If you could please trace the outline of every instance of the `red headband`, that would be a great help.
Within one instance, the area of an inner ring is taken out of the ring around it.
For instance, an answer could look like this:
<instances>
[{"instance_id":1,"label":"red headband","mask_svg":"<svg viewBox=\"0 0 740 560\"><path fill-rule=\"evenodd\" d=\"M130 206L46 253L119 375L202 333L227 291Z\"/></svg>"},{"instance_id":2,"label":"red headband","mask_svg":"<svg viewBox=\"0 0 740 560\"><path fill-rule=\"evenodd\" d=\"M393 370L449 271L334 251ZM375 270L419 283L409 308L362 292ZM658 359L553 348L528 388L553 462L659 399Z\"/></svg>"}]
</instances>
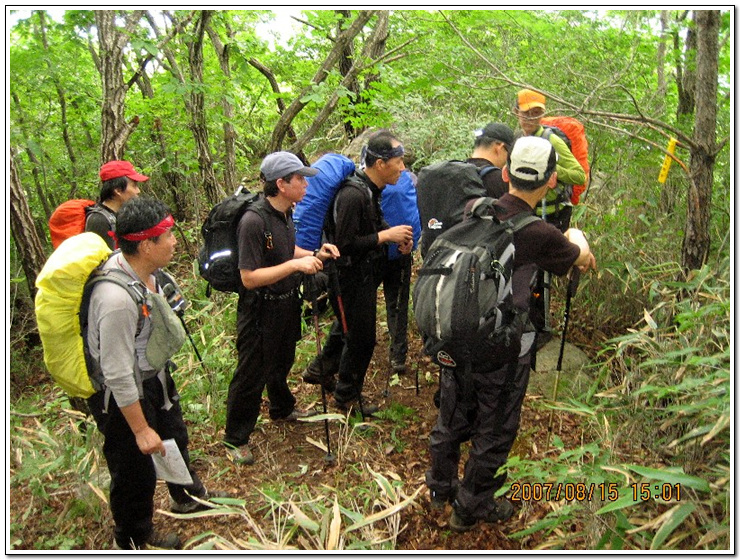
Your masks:
<instances>
[{"instance_id":1,"label":"red headband","mask_svg":"<svg viewBox=\"0 0 740 560\"><path fill-rule=\"evenodd\" d=\"M156 225L148 229L138 232L123 235L119 236L123 239L130 241L140 241L159 236L174 226L174 218L170 215L169 215Z\"/></svg>"}]
</instances>

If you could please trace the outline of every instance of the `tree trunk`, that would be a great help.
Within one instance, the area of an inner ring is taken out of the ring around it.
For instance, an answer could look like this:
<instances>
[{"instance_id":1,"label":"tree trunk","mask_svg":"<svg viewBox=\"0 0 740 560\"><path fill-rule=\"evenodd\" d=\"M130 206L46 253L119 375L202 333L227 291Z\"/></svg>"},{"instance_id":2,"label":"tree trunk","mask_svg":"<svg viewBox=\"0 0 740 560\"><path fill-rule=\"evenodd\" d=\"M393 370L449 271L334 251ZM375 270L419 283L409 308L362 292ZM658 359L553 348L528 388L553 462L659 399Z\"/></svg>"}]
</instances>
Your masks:
<instances>
[{"instance_id":1,"label":"tree trunk","mask_svg":"<svg viewBox=\"0 0 740 560\"><path fill-rule=\"evenodd\" d=\"M28 289L31 299L35 299L36 292L35 281L46 260L42 243L37 234L26 196L23 190L15 161L16 157L15 151L10 149L10 203L11 231L21 262L26 278Z\"/></svg>"},{"instance_id":2,"label":"tree trunk","mask_svg":"<svg viewBox=\"0 0 740 560\"><path fill-rule=\"evenodd\" d=\"M370 57L370 52L377 52L377 46L379 42L384 42L387 37L387 30L381 27L374 29L372 34L365 44L362 52L360 56L354 58L352 66L347 72L340 84L341 87L346 88L351 84L353 80L356 81L360 72L367 67L367 61ZM335 109L339 100L339 95L336 91L325 104L310 126L298 140L290 147L291 151L302 150L315 135L320 127L328 118Z\"/></svg>"},{"instance_id":3,"label":"tree trunk","mask_svg":"<svg viewBox=\"0 0 740 560\"><path fill-rule=\"evenodd\" d=\"M17 94L11 91L11 94L16 112L16 117L20 128L23 134L26 145L25 150L32 165L31 171L33 176L36 193L44 210L46 222L49 219L56 203L51 192L43 187L41 178L43 167L31 146L31 139L26 128L26 116ZM47 192L49 196L47 199Z\"/></svg>"},{"instance_id":4,"label":"tree trunk","mask_svg":"<svg viewBox=\"0 0 740 560\"><path fill-rule=\"evenodd\" d=\"M158 147L158 158L166 163L162 166L165 183L173 201L173 214L176 220L180 221L185 219L186 213L186 202L183 189L184 179L181 173L172 170L176 167L172 165L171 158L169 155L166 140L162 131L160 118L155 117L150 134L153 144ZM143 72L137 76L137 83L144 98L150 99L154 99L154 92L147 73Z\"/></svg>"},{"instance_id":5,"label":"tree trunk","mask_svg":"<svg viewBox=\"0 0 740 560\"><path fill-rule=\"evenodd\" d=\"M695 107L697 80L697 38L694 29L697 25L696 18L697 12L694 10L692 18L694 25L686 25L686 36L684 47L683 64L681 65L680 60L681 52L678 31L674 35L674 48L676 49L677 65L677 74L678 94L677 116L680 122L687 115L693 115Z\"/></svg>"},{"instance_id":6,"label":"tree trunk","mask_svg":"<svg viewBox=\"0 0 740 560\"><path fill-rule=\"evenodd\" d=\"M236 170L236 132L233 124L234 112L233 107L227 96L223 96L221 101L224 117L223 123L224 149L225 154L223 178L225 190L230 193L235 191L238 185ZM218 57L220 66L228 84L231 80L230 61L230 52L229 45L234 34L227 21L226 26L228 44L224 45L217 31L210 24L206 27Z\"/></svg>"},{"instance_id":7,"label":"tree trunk","mask_svg":"<svg viewBox=\"0 0 740 560\"><path fill-rule=\"evenodd\" d=\"M283 113L275 127L268 148L268 153L280 150L288 129L293 120L306 104L302 100L314 85L321 83L325 80L336 63L344 49L361 31L374 14L374 10L360 12L354 22L338 36L332 49L312 79L312 84L296 95L293 101ZM298 144L302 144L299 139Z\"/></svg>"},{"instance_id":8,"label":"tree trunk","mask_svg":"<svg viewBox=\"0 0 740 560\"><path fill-rule=\"evenodd\" d=\"M39 31L45 55L46 64L56 90L59 104L62 136L70 163L70 170L63 170L62 176L69 182L70 188L67 198L75 198L77 189L77 181L78 173L76 168L77 158L71 142L67 117L67 104L65 91L55 69L51 64L49 47L46 32L45 12L42 10L37 11L39 18Z\"/></svg>"},{"instance_id":9,"label":"tree trunk","mask_svg":"<svg viewBox=\"0 0 740 560\"><path fill-rule=\"evenodd\" d=\"M687 218L682 250L682 265L685 270L698 269L706 262L710 247L710 239L709 230L714 167L717 150L716 143L717 90L719 41L720 11L696 11L697 44L696 61L696 109L694 133L693 138L696 146L691 152L691 180L689 188Z\"/></svg>"},{"instance_id":10,"label":"tree trunk","mask_svg":"<svg viewBox=\"0 0 740 560\"><path fill-rule=\"evenodd\" d=\"M203 42L205 27L212 16L213 11L203 10L200 17L196 22L192 41L188 43L189 60L192 82L194 86L189 96L190 113L191 121L189 126L195 139L199 162L200 180L210 204L215 205L223 196L223 191L220 189L214 173L205 115L204 95L202 91L203 77Z\"/></svg>"},{"instance_id":11,"label":"tree trunk","mask_svg":"<svg viewBox=\"0 0 740 560\"><path fill-rule=\"evenodd\" d=\"M100 47L99 58L103 97L101 116L101 162L124 159L125 146L130 135L138 124L139 119L135 116L128 124L125 119L125 98L128 88L123 79L123 64L124 48L138 21L145 12L137 11L127 15L125 29L119 30L114 23L118 12L114 10L95 10L95 17Z\"/></svg>"},{"instance_id":12,"label":"tree trunk","mask_svg":"<svg viewBox=\"0 0 740 560\"><path fill-rule=\"evenodd\" d=\"M341 76L346 77L349 73L353 64L355 50L353 42L349 42L344 46L340 55L338 66ZM352 108L355 102L359 101L360 91L359 81L356 76L348 81L347 88L355 97L349 101L348 113L351 115L353 111ZM336 10L336 12L342 16L337 23L337 36L339 35L346 22L351 19L351 10ZM351 140L355 138L358 132L350 120L345 120L343 124L348 138Z\"/></svg>"},{"instance_id":13,"label":"tree trunk","mask_svg":"<svg viewBox=\"0 0 740 560\"><path fill-rule=\"evenodd\" d=\"M658 46L657 53L657 101L660 106L659 113L662 117L665 107L666 90L665 67L666 42L668 37L668 10L660 10L661 36Z\"/></svg>"},{"instance_id":14,"label":"tree trunk","mask_svg":"<svg viewBox=\"0 0 740 560\"><path fill-rule=\"evenodd\" d=\"M279 85L271 69L270 69L258 60L254 58L249 58L248 63L260 72L268 81L275 96L278 108L278 112L281 116L285 110L285 103L280 93L281 93ZM297 136L292 125L288 125L286 135L292 144L297 141ZM302 152L296 154L305 164L309 163Z\"/></svg>"}]
</instances>

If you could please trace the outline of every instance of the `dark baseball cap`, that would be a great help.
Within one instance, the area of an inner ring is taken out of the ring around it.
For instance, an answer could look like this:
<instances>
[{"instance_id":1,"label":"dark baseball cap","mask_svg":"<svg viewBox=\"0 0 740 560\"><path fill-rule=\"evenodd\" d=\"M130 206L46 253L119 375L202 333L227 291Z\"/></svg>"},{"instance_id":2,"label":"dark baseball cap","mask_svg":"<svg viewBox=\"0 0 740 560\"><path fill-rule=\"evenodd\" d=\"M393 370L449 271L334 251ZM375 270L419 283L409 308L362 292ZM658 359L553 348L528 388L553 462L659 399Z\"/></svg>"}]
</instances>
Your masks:
<instances>
[{"instance_id":1,"label":"dark baseball cap","mask_svg":"<svg viewBox=\"0 0 740 560\"><path fill-rule=\"evenodd\" d=\"M260 167L260 171L264 174L266 181L274 181L279 178L284 177L292 173L297 173L303 176L312 177L318 174L320 170L313 168L304 166L302 161L293 153L285 151L280 151L269 154L265 157Z\"/></svg>"},{"instance_id":2,"label":"dark baseball cap","mask_svg":"<svg viewBox=\"0 0 740 560\"><path fill-rule=\"evenodd\" d=\"M485 137L504 143L509 151L514 141L514 134L511 128L504 124L500 123L489 123L484 128L476 130L474 134L476 138Z\"/></svg>"}]
</instances>

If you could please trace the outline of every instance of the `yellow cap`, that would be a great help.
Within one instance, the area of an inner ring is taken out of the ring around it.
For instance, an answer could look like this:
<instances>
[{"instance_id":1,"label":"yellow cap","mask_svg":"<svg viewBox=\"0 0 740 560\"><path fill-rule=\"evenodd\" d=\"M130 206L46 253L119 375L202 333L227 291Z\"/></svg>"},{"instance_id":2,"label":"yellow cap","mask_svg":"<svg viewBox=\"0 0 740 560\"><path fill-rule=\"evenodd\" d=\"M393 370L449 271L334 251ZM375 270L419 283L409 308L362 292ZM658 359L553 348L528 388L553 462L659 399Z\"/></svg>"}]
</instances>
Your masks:
<instances>
[{"instance_id":1,"label":"yellow cap","mask_svg":"<svg viewBox=\"0 0 740 560\"><path fill-rule=\"evenodd\" d=\"M518 109L522 111L527 111L533 108L537 107L545 109L545 103L546 99L545 96L529 89L523 89L518 92L517 98Z\"/></svg>"}]
</instances>

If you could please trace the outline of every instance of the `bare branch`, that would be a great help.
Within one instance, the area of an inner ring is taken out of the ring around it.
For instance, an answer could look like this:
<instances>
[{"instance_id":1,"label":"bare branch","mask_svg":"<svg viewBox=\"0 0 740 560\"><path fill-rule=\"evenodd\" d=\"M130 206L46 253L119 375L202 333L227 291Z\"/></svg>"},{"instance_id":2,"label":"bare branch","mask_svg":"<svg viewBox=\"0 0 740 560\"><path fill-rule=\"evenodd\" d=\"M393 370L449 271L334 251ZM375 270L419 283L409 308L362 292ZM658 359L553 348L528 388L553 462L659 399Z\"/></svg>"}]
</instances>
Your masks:
<instances>
[{"instance_id":1,"label":"bare branch","mask_svg":"<svg viewBox=\"0 0 740 560\"><path fill-rule=\"evenodd\" d=\"M156 49L161 50L178 34L182 31L187 24L191 21L194 16L195 12L191 11L186 17L176 23L166 36L159 41ZM143 72L146 66L155 56L151 54L147 54L141 61L138 68L128 81L125 87L128 89L135 83ZM143 14L155 31L155 35L159 38L157 34L156 23L151 15L148 11Z\"/></svg>"},{"instance_id":2,"label":"bare branch","mask_svg":"<svg viewBox=\"0 0 740 560\"><path fill-rule=\"evenodd\" d=\"M539 89L528 84L516 81L510 78L474 46L470 42L457 28L445 14L440 10L441 15L469 49L497 74L499 79L518 87L531 89L540 93L581 115L588 115L628 122L648 124L657 129L667 131L692 150L695 146L694 141L682 131L662 121L648 117L641 113L639 116L590 110L582 106L580 107L558 96L544 90ZM633 97L633 101L637 104Z\"/></svg>"},{"instance_id":3,"label":"bare branch","mask_svg":"<svg viewBox=\"0 0 740 560\"><path fill-rule=\"evenodd\" d=\"M321 31L325 33L328 39L333 42L337 39L331 35L331 33L307 21L296 16L291 15L290 18L302 24L317 30L317 31Z\"/></svg>"},{"instance_id":4,"label":"bare branch","mask_svg":"<svg viewBox=\"0 0 740 560\"><path fill-rule=\"evenodd\" d=\"M329 74L331 68L333 68L346 45L358 34L376 12L372 10L364 10L359 12L357 17L348 28L343 31L338 37L328 56L321 65L312 79L311 84L298 93L292 102L285 110L275 127L268 147L269 151L275 151L279 149L290 125L297 114L305 107L306 103L302 100L311 90L316 85L323 82Z\"/></svg>"},{"instance_id":5,"label":"bare branch","mask_svg":"<svg viewBox=\"0 0 740 560\"><path fill-rule=\"evenodd\" d=\"M597 121L590 121L590 123L603 128L621 133L641 141L653 147L674 160L682 169L686 175L686 176L690 178L690 171L686 163L673 154L667 151L667 149L652 141L644 137L625 129Z\"/></svg>"}]
</instances>

